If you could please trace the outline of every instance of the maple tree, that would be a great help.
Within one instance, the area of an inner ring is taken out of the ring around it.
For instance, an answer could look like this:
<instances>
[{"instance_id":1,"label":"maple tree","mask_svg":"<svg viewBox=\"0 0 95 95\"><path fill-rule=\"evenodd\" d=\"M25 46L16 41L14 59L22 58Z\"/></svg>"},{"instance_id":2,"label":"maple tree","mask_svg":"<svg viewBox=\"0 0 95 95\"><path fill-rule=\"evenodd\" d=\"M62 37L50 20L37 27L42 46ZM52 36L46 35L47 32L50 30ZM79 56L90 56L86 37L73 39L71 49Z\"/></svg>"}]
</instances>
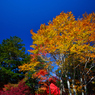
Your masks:
<instances>
[{"instance_id":1,"label":"maple tree","mask_svg":"<svg viewBox=\"0 0 95 95\"><path fill-rule=\"evenodd\" d=\"M41 95L46 95L51 94L56 95L60 95L60 91L58 87L56 86L56 82L57 78L53 77L47 78L49 77L47 72L45 71L47 70L40 70L40 71L35 73L34 75L33 73L33 78L39 78L40 79L38 83L39 85L38 91L35 93L39 93Z\"/></svg>"}]
</instances>

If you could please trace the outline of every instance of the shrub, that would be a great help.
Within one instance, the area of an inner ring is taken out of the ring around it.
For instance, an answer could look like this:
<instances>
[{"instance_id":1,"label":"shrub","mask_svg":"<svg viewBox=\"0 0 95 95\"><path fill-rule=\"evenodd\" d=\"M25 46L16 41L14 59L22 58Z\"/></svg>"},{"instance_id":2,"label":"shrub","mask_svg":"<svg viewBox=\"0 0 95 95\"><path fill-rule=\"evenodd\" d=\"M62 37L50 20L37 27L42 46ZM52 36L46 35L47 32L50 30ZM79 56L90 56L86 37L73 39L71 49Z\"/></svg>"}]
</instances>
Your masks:
<instances>
[{"instance_id":1,"label":"shrub","mask_svg":"<svg viewBox=\"0 0 95 95\"><path fill-rule=\"evenodd\" d=\"M0 95L32 95L31 92L30 88L26 85L25 86L25 82L22 80L22 81L18 83L20 84L13 84L15 85L11 84L4 85L3 91L0 91Z\"/></svg>"}]
</instances>

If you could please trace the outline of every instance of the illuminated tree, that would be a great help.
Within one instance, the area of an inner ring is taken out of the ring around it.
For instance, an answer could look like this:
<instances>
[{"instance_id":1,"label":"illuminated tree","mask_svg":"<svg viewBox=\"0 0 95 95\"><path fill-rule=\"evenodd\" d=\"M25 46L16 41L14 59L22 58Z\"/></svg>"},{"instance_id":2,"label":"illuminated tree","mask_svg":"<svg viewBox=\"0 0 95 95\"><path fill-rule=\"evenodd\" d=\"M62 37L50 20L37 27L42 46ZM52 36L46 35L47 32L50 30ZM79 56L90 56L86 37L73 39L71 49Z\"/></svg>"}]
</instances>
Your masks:
<instances>
[{"instance_id":1,"label":"illuminated tree","mask_svg":"<svg viewBox=\"0 0 95 95\"><path fill-rule=\"evenodd\" d=\"M32 29L31 32L33 41L33 45L30 46L35 49L30 51L33 55L34 56L30 63L28 64L26 64L20 67L23 70L35 70L35 68L39 63L37 60L37 56L41 56L42 58L46 59L47 62L45 67L48 71L48 67L53 63L57 64L59 68L58 68L61 73L60 75L61 81L61 94L62 92L62 88L64 92L65 91L64 78L62 77L65 77L66 82L67 80L67 85L68 91L70 95L74 94L75 95L78 93L80 88L81 90L82 95L87 95L87 84L92 81L95 77L95 75L93 76L89 76L90 71L95 67L95 65L93 65L95 60L95 38L95 13L87 14L86 13L84 14L82 19L75 20L74 16L73 16L72 12L69 12L65 13L63 12L55 18L54 17L53 21L48 23L48 25L43 24L41 25L39 30L35 34ZM46 54L50 54L50 60L46 55ZM89 81L87 81L87 73L89 77ZM76 75L76 71L79 75L79 76ZM71 82L69 78L69 76L71 78ZM76 87L79 87L79 89L76 89ZM79 72L76 70L79 69ZM75 81L76 79L77 81L77 82Z\"/></svg>"}]
</instances>

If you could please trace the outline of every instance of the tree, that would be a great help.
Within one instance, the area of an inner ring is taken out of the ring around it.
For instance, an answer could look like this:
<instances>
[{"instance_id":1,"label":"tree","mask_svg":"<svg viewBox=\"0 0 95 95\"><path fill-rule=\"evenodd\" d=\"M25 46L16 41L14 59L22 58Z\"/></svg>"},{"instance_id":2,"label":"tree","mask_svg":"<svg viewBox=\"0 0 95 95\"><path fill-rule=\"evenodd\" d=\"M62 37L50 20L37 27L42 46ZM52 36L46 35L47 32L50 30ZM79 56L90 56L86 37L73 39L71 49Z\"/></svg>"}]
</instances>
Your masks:
<instances>
[{"instance_id":1,"label":"tree","mask_svg":"<svg viewBox=\"0 0 95 95\"><path fill-rule=\"evenodd\" d=\"M18 66L22 64L26 63L30 61L30 55L26 54L25 53L25 48L23 43L22 45L22 41L19 37L13 36L15 37L10 37L10 38L5 40L5 38L2 42L2 44L0 44L0 83L1 81L4 85L5 83L7 84L9 82L14 83L18 82L18 80L23 78L25 76L18 71Z\"/></svg>"},{"instance_id":2,"label":"tree","mask_svg":"<svg viewBox=\"0 0 95 95\"><path fill-rule=\"evenodd\" d=\"M45 54L50 54L50 58L54 61L48 60L47 66L47 69L50 65L49 66L48 64L55 62L59 67L61 83L63 85L60 85L61 91L61 95L62 93L62 89L65 89L63 90L64 92L66 87L69 90L67 91L70 95L74 94L75 95L81 90L82 95L87 95L87 84L92 81L95 77L95 75L90 76L90 71L94 72L93 71L93 68L95 68L95 65L93 65L95 61L95 13L87 14L86 13L84 14L82 19L75 20L74 16L73 16L72 12L63 13L63 12L55 18L54 17L53 21L48 23L48 25L43 24L41 25L39 30L35 34L32 29L31 32L33 41L33 45L30 46L35 49L29 52L33 53L35 55L40 55L44 58L47 59L47 57ZM33 61L29 64L25 64L28 66L23 65L21 68L24 70L24 69L29 70L35 70L35 68L39 63L36 58L35 56L34 59L30 60ZM64 86L64 77L67 84L67 85L65 84ZM87 74L88 74L89 80L87 80ZM31 66L34 68L29 68L27 67ZM79 87L79 89L76 89L76 87ZM70 76L71 80L69 78ZM78 69L79 71L76 70ZM91 44L92 43L94 44ZM44 56L43 54L44 53Z\"/></svg>"}]
</instances>

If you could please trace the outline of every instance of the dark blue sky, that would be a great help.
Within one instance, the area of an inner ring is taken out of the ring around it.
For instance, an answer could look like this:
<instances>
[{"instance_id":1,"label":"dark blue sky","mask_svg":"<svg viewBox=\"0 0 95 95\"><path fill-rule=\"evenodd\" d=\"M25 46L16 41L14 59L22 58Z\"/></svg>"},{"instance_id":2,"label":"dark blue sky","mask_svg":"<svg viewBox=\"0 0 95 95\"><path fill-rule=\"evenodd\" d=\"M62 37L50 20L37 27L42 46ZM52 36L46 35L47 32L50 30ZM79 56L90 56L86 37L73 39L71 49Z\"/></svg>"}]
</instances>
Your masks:
<instances>
[{"instance_id":1,"label":"dark blue sky","mask_svg":"<svg viewBox=\"0 0 95 95\"><path fill-rule=\"evenodd\" d=\"M0 0L0 45L3 40L3 39L10 38L10 36L16 36L20 37L23 41L27 50L31 49L30 46L32 44L32 40L30 32L30 31L32 28L34 32L38 32L37 31L40 27L40 25L44 23L46 24L51 20L61 13L62 11L67 12L72 11L73 15L74 13L75 18L82 17L82 13L83 15L86 11L89 15L89 13L95 12L95 0Z\"/></svg>"}]
</instances>

